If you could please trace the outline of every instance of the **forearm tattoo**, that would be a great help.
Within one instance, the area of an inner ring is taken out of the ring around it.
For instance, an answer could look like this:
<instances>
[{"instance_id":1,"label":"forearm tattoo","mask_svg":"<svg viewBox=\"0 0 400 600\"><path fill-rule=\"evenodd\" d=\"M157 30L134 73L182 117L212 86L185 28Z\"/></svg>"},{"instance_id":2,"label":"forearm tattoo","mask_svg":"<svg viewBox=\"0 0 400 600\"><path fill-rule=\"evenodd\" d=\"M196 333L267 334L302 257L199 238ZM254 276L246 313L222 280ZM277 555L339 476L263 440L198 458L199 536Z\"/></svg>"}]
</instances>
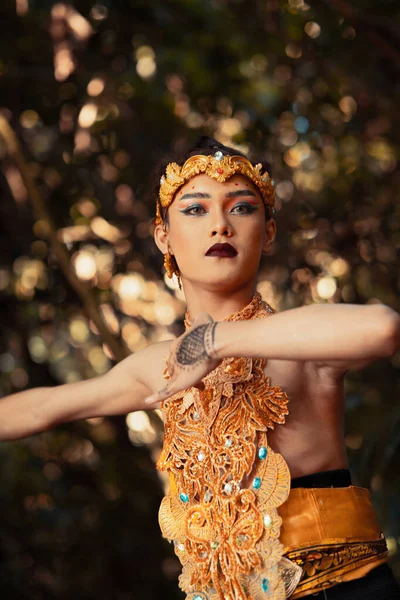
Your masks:
<instances>
[{"instance_id":1,"label":"forearm tattoo","mask_svg":"<svg viewBox=\"0 0 400 600\"><path fill-rule=\"evenodd\" d=\"M206 324L200 325L188 334L182 341L177 351L177 363L181 366L186 366L193 365L199 361L213 358L212 354L214 347L214 335L217 322L213 322Z\"/></svg>"}]
</instances>

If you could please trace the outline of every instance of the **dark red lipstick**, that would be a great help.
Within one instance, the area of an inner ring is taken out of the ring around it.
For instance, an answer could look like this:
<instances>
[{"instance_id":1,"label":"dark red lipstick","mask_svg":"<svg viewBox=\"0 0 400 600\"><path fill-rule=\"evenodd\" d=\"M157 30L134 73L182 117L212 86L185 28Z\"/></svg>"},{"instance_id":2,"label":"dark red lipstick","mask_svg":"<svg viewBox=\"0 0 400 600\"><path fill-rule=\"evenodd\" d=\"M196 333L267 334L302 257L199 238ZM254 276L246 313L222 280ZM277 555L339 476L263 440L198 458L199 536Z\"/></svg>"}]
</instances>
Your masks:
<instances>
[{"instance_id":1,"label":"dark red lipstick","mask_svg":"<svg viewBox=\"0 0 400 600\"><path fill-rule=\"evenodd\" d=\"M224 257L229 257L231 258L237 255L236 249L231 245L227 243L217 243L210 247L207 252L205 256Z\"/></svg>"}]
</instances>

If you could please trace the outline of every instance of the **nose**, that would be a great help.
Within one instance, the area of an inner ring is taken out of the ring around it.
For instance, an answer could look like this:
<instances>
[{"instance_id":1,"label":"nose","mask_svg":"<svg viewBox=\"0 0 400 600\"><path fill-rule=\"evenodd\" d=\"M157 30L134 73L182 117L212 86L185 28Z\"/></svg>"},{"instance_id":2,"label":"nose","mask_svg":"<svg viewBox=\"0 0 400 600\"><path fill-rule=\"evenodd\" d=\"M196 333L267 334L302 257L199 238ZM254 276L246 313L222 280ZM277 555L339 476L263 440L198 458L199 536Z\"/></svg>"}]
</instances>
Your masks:
<instances>
[{"instance_id":1,"label":"nose","mask_svg":"<svg viewBox=\"0 0 400 600\"><path fill-rule=\"evenodd\" d=\"M224 212L222 210L217 212L214 216L213 222L212 222L210 230L210 237L218 236L222 236L231 237L232 235L232 230L230 225Z\"/></svg>"}]
</instances>

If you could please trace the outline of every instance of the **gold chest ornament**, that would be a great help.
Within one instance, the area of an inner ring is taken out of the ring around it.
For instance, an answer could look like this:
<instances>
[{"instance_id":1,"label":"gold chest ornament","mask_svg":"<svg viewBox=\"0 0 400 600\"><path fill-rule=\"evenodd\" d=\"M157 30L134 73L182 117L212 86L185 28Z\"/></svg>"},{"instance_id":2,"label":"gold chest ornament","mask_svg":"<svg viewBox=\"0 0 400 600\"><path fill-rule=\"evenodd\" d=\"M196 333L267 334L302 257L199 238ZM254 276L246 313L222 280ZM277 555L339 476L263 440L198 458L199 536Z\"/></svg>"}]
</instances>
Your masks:
<instances>
[{"instance_id":1,"label":"gold chest ornament","mask_svg":"<svg viewBox=\"0 0 400 600\"><path fill-rule=\"evenodd\" d=\"M271 387L269 378L264 373L265 359L227 358L203 379L205 389L190 388L173 395L162 403L165 420L165 435L163 449L157 462L157 469L169 472L170 488L160 505L159 518L162 535L174 543L175 552L183 566L179 584L189 600L283 600L292 594L301 576L301 569L283 556L283 547L279 540L281 521L276 509L287 499L290 489L290 474L285 459L268 446L267 429L273 429L276 424L283 424L288 413L288 397L281 387ZM276 312L256 293L250 304L225 320L231 321L263 318Z\"/></svg>"}]
</instances>

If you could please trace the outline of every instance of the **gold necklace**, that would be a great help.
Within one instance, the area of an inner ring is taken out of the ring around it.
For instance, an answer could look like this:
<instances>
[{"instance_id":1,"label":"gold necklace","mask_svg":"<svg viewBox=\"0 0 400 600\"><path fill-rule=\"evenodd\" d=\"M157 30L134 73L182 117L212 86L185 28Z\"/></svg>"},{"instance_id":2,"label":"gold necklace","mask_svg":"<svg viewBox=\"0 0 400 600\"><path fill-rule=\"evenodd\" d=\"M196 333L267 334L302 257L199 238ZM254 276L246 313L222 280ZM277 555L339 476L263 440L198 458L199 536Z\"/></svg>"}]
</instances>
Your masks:
<instances>
[{"instance_id":1,"label":"gold necklace","mask_svg":"<svg viewBox=\"0 0 400 600\"><path fill-rule=\"evenodd\" d=\"M269 377L264 375L265 359L225 358L218 367L204 378L204 392L192 387L164 400L162 407L165 414L165 435L163 449L157 462L157 469L169 471L170 490L161 503L159 518L162 535L174 543L175 551L183 566L179 584L189 600L283 600L295 589L302 571L283 557L283 547L279 540L281 521L276 509L287 499L290 489L290 474L286 462L268 446L266 430L286 421L288 397L281 388L271 386ZM263 318L276 312L257 293L248 305L225 319L231 321ZM187 313L186 324L191 323Z\"/></svg>"},{"instance_id":2,"label":"gold necklace","mask_svg":"<svg viewBox=\"0 0 400 600\"><path fill-rule=\"evenodd\" d=\"M243 308L237 311L224 319L222 320L227 321L248 320L252 318L261 305L271 314L275 312L273 308L263 300L259 292L256 292L253 297L250 303ZM188 311L186 311L184 320L185 330L189 329L191 326L191 319L190 315Z\"/></svg>"}]
</instances>

